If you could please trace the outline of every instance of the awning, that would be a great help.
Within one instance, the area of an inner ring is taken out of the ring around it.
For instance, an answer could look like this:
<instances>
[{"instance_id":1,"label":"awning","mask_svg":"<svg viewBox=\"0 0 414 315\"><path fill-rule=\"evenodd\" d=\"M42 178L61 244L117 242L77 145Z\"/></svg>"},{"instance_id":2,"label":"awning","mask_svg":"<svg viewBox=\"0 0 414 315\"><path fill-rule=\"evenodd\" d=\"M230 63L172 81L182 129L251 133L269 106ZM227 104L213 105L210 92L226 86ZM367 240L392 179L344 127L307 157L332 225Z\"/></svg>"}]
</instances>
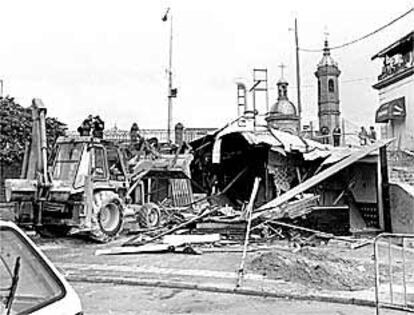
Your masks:
<instances>
[{"instance_id":1,"label":"awning","mask_svg":"<svg viewBox=\"0 0 414 315\"><path fill-rule=\"evenodd\" d=\"M222 138L227 135L232 134L238 134L242 136L250 145L254 145L265 144L270 146L271 150L278 151L282 150L283 151L282 147L282 143L279 141L267 130L262 129L255 132L249 131L235 131L231 129L227 129L229 130L225 130L216 136L216 139L213 146L213 163L220 163L221 157L221 148Z\"/></svg>"},{"instance_id":2,"label":"awning","mask_svg":"<svg viewBox=\"0 0 414 315\"><path fill-rule=\"evenodd\" d=\"M287 152L297 151L303 154L304 160L311 161L320 158L325 158L330 155L330 147L309 139L303 138L284 132L277 130L272 129L271 132L273 136L283 144L283 149Z\"/></svg>"},{"instance_id":3,"label":"awning","mask_svg":"<svg viewBox=\"0 0 414 315\"><path fill-rule=\"evenodd\" d=\"M383 49L372 57L371 60L373 60L377 58L383 57L386 55L391 55L396 52L394 51L401 47L401 45L408 45L413 41L414 37L414 32L410 32L410 33L393 43L384 49Z\"/></svg>"},{"instance_id":4,"label":"awning","mask_svg":"<svg viewBox=\"0 0 414 315\"><path fill-rule=\"evenodd\" d=\"M405 103L405 99L406 98L402 97L401 98L395 99L389 102L382 104L379 108L376 113L376 120L374 120L378 123L388 122L390 120L397 120L404 119L406 115Z\"/></svg>"},{"instance_id":5,"label":"awning","mask_svg":"<svg viewBox=\"0 0 414 315\"><path fill-rule=\"evenodd\" d=\"M241 134L248 142L248 143L252 145L265 144L269 145L272 149L276 147L276 150L282 146L282 143L275 138L270 132L266 130L267 131L255 132L241 132Z\"/></svg>"}]
</instances>

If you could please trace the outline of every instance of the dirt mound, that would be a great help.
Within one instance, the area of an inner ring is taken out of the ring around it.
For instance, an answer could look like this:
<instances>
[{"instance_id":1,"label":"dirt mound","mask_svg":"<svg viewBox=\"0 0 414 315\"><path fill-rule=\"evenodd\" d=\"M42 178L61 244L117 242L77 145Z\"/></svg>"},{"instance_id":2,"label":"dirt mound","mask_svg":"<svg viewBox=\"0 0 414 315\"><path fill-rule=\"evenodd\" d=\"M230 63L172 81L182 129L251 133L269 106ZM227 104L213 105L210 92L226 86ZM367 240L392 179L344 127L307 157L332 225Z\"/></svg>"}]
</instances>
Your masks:
<instances>
[{"instance_id":1,"label":"dirt mound","mask_svg":"<svg viewBox=\"0 0 414 315\"><path fill-rule=\"evenodd\" d=\"M364 264L355 260L345 259L334 255L326 251L317 251L314 249L305 248L296 253L285 251L266 252L261 254L253 259L251 268L256 272L258 272L272 279L282 279L312 287L316 287L321 289L342 290L359 290L373 286L375 282L373 268L370 264Z\"/></svg>"}]
</instances>

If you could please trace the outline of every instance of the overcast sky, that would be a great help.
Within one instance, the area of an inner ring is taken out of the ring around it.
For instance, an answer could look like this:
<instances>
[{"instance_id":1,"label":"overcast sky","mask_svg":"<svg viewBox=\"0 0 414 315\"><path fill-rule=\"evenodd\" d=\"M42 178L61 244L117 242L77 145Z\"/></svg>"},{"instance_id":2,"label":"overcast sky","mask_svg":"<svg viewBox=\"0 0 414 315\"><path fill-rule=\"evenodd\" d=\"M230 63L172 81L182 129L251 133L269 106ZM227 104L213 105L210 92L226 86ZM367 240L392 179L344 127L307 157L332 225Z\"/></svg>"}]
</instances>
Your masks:
<instances>
[{"instance_id":1,"label":"overcast sky","mask_svg":"<svg viewBox=\"0 0 414 315\"><path fill-rule=\"evenodd\" d=\"M294 49L294 33L288 30L294 24L294 17L298 17L300 46L306 48L322 48L325 26L328 30L330 44L334 46L353 39L378 28L414 6L414 0L382 1L375 0L319 1L299 0L281 1L271 0L233 1L215 0L139 1L135 0L99 1L77 0L66 1L44 0L2 0L1 5L0 34L2 41L0 52L0 76L4 81L5 94L13 95L22 106L29 106L32 98L37 97L43 100L51 116L56 116L74 130L87 114L100 114L109 128L115 125L127 130L135 120L141 128L167 128L167 75L169 26L160 20L166 8L171 5L174 21L174 49L173 56L174 80L179 95L174 101L174 123L179 121L188 127L218 127L237 115L235 82L241 78L250 86L253 68L268 67L271 87L270 104L276 100L274 85L280 77L279 63L286 64L285 76L290 83L289 97L296 104ZM357 125L372 124L378 103L377 92L371 87L380 71L380 61L373 62L370 58L378 51L414 29L414 13L387 29L358 44L331 53L342 71L340 78L340 97L343 116ZM316 83L314 72L322 53L303 53L301 58L304 122L317 119Z\"/></svg>"}]
</instances>

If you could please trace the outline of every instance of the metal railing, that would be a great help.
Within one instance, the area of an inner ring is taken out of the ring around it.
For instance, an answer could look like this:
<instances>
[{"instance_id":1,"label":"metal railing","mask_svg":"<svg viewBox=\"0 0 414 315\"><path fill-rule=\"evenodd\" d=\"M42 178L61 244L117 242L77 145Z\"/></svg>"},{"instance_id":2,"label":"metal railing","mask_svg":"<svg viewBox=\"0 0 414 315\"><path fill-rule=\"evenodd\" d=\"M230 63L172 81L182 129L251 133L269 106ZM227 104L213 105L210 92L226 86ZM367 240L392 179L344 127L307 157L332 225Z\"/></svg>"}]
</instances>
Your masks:
<instances>
[{"instance_id":1,"label":"metal railing","mask_svg":"<svg viewBox=\"0 0 414 315\"><path fill-rule=\"evenodd\" d=\"M215 131L217 129L211 128L184 128L182 138L183 141L188 142L195 140ZM104 131L104 139L117 142L126 142L130 141L130 133L128 130L114 129L109 129ZM167 129L140 129L139 134L145 138L150 138L154 137L158 139L159 142L168 142L168 133ZM73 136L78 135L78 131L67 131L66 134L68 136ZM176 133L174 131L171 135L172 141L174 142Z\"/></svg>"},{"instance_id":2,"label":"metal railing","mask_svg":"<svg viewBox=\"0 0 414 315\"><path fill-rule=\"evenodd\" d=\"M380 310L384 308L399 310L414 313L414 286L410 286L410 283L414 285L414 250L407 247L408 242L414 242L414 234L405 234L383 233L375 237L374 244L375 276L375 290L376 314L380 315Z\"/></svg>"}]
</instances>

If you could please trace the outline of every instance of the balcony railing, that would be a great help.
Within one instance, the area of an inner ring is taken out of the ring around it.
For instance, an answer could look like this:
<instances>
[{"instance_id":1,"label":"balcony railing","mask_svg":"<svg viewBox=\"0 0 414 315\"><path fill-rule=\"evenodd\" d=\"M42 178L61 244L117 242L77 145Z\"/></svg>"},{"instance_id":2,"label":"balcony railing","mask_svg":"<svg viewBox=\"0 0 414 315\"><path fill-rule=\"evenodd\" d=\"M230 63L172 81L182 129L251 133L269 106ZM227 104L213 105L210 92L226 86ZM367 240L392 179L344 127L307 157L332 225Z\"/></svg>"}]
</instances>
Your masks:
<instances>
[{"instance_id":1,"label":"balcony railing","mask_svg":"<svg viewBox=\"0 0 414 315\"><path fill-rule=\"evenodd\" d=\"M378 81L380 81L392 76L397 75L395 74L401 73L410 68L414 67L414 61L412 57L410 61L403 61L385 65L382 69L382 73L378 76Z\"/></svg>"}]
</instances>

